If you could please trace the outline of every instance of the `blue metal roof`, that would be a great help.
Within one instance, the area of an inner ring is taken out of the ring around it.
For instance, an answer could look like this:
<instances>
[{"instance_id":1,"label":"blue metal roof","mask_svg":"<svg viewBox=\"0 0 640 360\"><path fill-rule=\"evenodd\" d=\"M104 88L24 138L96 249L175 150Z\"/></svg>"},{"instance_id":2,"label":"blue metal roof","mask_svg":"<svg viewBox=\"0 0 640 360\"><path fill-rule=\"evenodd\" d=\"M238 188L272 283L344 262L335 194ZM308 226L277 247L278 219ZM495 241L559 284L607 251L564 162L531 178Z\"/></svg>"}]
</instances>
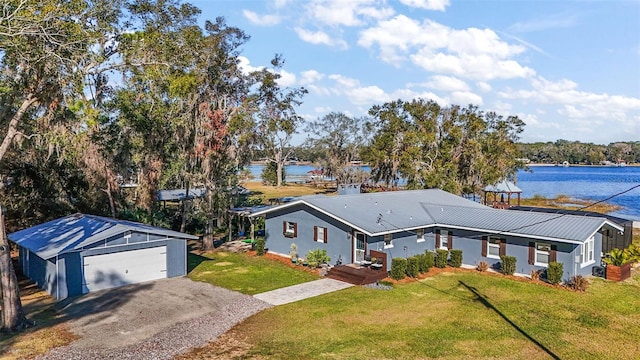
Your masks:
<instances>
[{"instance_id":1,"label":"blue metal roof","mask_svg":"<svg viewBox=\"0 0 640 360\"><path fill-rule=\"evenodd\" d=\"M250 216L257 216L301 204L311 207L356 229L372 236L421 228L441 226L471 230L495 234L500 233L569 242L577 242L584 241L606 224L618 230L623 229L602 217L563 215L494 209L450 193L437 189L358 194L338 196L327 196L321 195L301 197L295 201L252 213Z\"/></svg>"},{"instance_id":2,"label":"blue metal roof","mask_svg":"<svg viewBox=\"0 0 640 360\"><path fill-rule=\"evenodd\" d=\"M29 249L43 259L49 259L58 255L78 250L102 240L128 231L132 231L165 236L172 238L199 239L196 236L139 223L85 214L74 214L9 234L9 239L22 247Z\"/></svg>"},{"instance_id":3,"label":"blue metal roof","mask_svg":"<svg viewBox=\"0 0 640 360\"><path fill-rule=\"evenodd\" d=\"M206 190L205 188L193 188L189 190L189 197L186 193L186 189L181 189L159 190L157 193L157 197L159 201L178 201L187 199L200 198L204 197Z\"/></svg>"}]
</instances>

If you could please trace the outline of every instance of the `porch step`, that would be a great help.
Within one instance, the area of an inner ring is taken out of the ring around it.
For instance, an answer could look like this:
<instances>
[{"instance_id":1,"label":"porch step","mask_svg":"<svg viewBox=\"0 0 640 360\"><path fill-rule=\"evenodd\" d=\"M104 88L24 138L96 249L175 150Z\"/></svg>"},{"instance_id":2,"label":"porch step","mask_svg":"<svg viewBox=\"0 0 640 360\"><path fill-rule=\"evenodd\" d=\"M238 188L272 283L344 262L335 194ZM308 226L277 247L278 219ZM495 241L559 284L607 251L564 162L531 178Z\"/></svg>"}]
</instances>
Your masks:
<instances>
[{"instance_id":1,"label":"porch step","mask_svg":"<svg viewBox=\"0 0 640 360\"><path fill-rule=\"evenodd\" d=\"M387 270L375 270L370 268L364 267L357 268L349 265L338 265L340 266L335 266L327 273L326 277L342 281L356 285L364 285L374 283L387 277L388 275Z\"/></svg>"}]
</instances>

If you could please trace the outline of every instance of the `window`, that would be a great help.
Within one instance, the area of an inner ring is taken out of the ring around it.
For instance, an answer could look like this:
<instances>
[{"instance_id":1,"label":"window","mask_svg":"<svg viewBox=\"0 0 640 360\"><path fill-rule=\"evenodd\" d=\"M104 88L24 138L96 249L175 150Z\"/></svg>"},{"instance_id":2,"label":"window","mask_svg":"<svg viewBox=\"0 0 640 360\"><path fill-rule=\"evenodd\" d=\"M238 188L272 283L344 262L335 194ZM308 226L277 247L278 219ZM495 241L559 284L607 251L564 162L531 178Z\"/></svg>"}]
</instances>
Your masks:
<instances>
[{"instance_id":1,"label":"window","mask_svg":"<svg viewBox=\"0 0 640 360\"><path fill-rule=\"evenodd\" d=\"M392 234L385 234L384 237L384 249L394 248L392 241L393 237Z\"/></svg>"},{"instance_id":2,"label":"window","mask_svg":"<svg viewBox=\"0 0 640 360\"><path fill-rule=\"evenodd\" d=\"M314 241L323 243L327 243L327 229L324 227L314 226Z\"/></svg>"},{"instance_id":3,"label":"window","mask_svg":"<svg viewBox=\"0 0 640 360\"><path fill-rule=\"evenodd\" d=\"M584 266L591 264L595 262L594 257L594 237L589 238L584 244L581 245L581 264Z\"/></svg>"},{"instance_id":4,"label":"window","mask_svg":"<svg viewBox=\"0 0 640 360\"><path fill-rule=\"evenodd\" d=\"M417 241L418 243L423 242L425 242L424 233L424 229L417 229L416 231L416 235Z\"/></svg>"},{"instance_id":5,"label":"window","mask_svg":"<svg viewBox=\"0 0 640 360\"><path fill-rule=\"evenodd\" d=\"M502 240L499 238L495 238L491 237L488 239L487 246L487 257L494 258L500 258L500 245Z\"/></svg>"},{"instance_id":6,"label":"window","mask_svg":"<svg viewBox=\"0 0 640 360\"><path fill-rule=\"evenodd\" d=\"M550 244L546 243L536 243L535 246L535 265L546 266L547 266L550 261L551 248Z\"/></svg>"},{"instance_id":7,"label":"window","mask_svg":"<svg viewBox=\"0 0 640 360\"><path fill-rule=\"evenodd\" d=\"M297 223L293 222L283 221L283 236L292 238L297 237Z\"/></svg>"},{"instance_id":8,"label":"window","mask_svg":"<svg viewBox=\"0 0 640 360\"><path fill-rule=\"evenodd\" d=\"M439 247L440 249L449 250L449 244L450 232L447 230L441 230L440 233L440 245Z\"/></svg>"}]
</instances>

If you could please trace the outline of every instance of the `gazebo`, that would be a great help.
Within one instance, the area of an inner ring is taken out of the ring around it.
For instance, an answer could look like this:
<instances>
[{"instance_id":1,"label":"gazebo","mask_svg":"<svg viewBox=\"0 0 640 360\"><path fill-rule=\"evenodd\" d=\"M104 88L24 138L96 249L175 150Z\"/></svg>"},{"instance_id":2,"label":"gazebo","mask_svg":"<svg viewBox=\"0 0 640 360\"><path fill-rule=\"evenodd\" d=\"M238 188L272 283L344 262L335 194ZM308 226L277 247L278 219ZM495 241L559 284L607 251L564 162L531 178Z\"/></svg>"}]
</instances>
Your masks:
<instances>
[{"instance_id":1,"label":"gazebo","mask_svg":"<svg viewBox=\"0 0 640 360\"><path fill-rule=\"evenodd\" d=\"M516 186L514 182L504 180L494 185L489 185L484 188L484 204L499 209L507 209L512 206L511 199L512 194L517 194L517 204L512 204L515 205L520 206L521 196L522 190ZM489 199L491 193L493 199Z\"/></svg>"}]
</instances>

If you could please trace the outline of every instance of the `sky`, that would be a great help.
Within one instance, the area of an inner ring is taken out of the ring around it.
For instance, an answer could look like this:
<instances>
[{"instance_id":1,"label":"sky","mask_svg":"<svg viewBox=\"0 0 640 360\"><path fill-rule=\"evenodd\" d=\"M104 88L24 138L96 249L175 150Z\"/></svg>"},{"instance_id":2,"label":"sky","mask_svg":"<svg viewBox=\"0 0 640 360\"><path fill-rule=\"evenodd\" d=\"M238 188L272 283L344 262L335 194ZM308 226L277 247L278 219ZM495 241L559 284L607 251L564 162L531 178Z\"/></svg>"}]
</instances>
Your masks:
<instances>
[{"instance_id":1,"label":"sky","mask_svg":"<svg viewBox=\"0 0 640 360\"><path fill-rule=\"evenodd\" d=\"M282 87L305 87L308 91L296 113L311 121L319 119L330 112L341 112L353 117L366 116L370 107L395 100L431 99L444 106L475 104L484 112L493 111L504 116L516 115L526 123L521 142L566 140L606 144L618 141L640 141L640 1L546 1L364 0L186 0L202 10L201 21L224 17L228 25L240 28L252 38L242 47L241 61L246 70L268 66L275 54L281 54L285 60L280 81ZM301 142L307 135L300 134L293 140Z\"/></svg>"}]
</instances>

